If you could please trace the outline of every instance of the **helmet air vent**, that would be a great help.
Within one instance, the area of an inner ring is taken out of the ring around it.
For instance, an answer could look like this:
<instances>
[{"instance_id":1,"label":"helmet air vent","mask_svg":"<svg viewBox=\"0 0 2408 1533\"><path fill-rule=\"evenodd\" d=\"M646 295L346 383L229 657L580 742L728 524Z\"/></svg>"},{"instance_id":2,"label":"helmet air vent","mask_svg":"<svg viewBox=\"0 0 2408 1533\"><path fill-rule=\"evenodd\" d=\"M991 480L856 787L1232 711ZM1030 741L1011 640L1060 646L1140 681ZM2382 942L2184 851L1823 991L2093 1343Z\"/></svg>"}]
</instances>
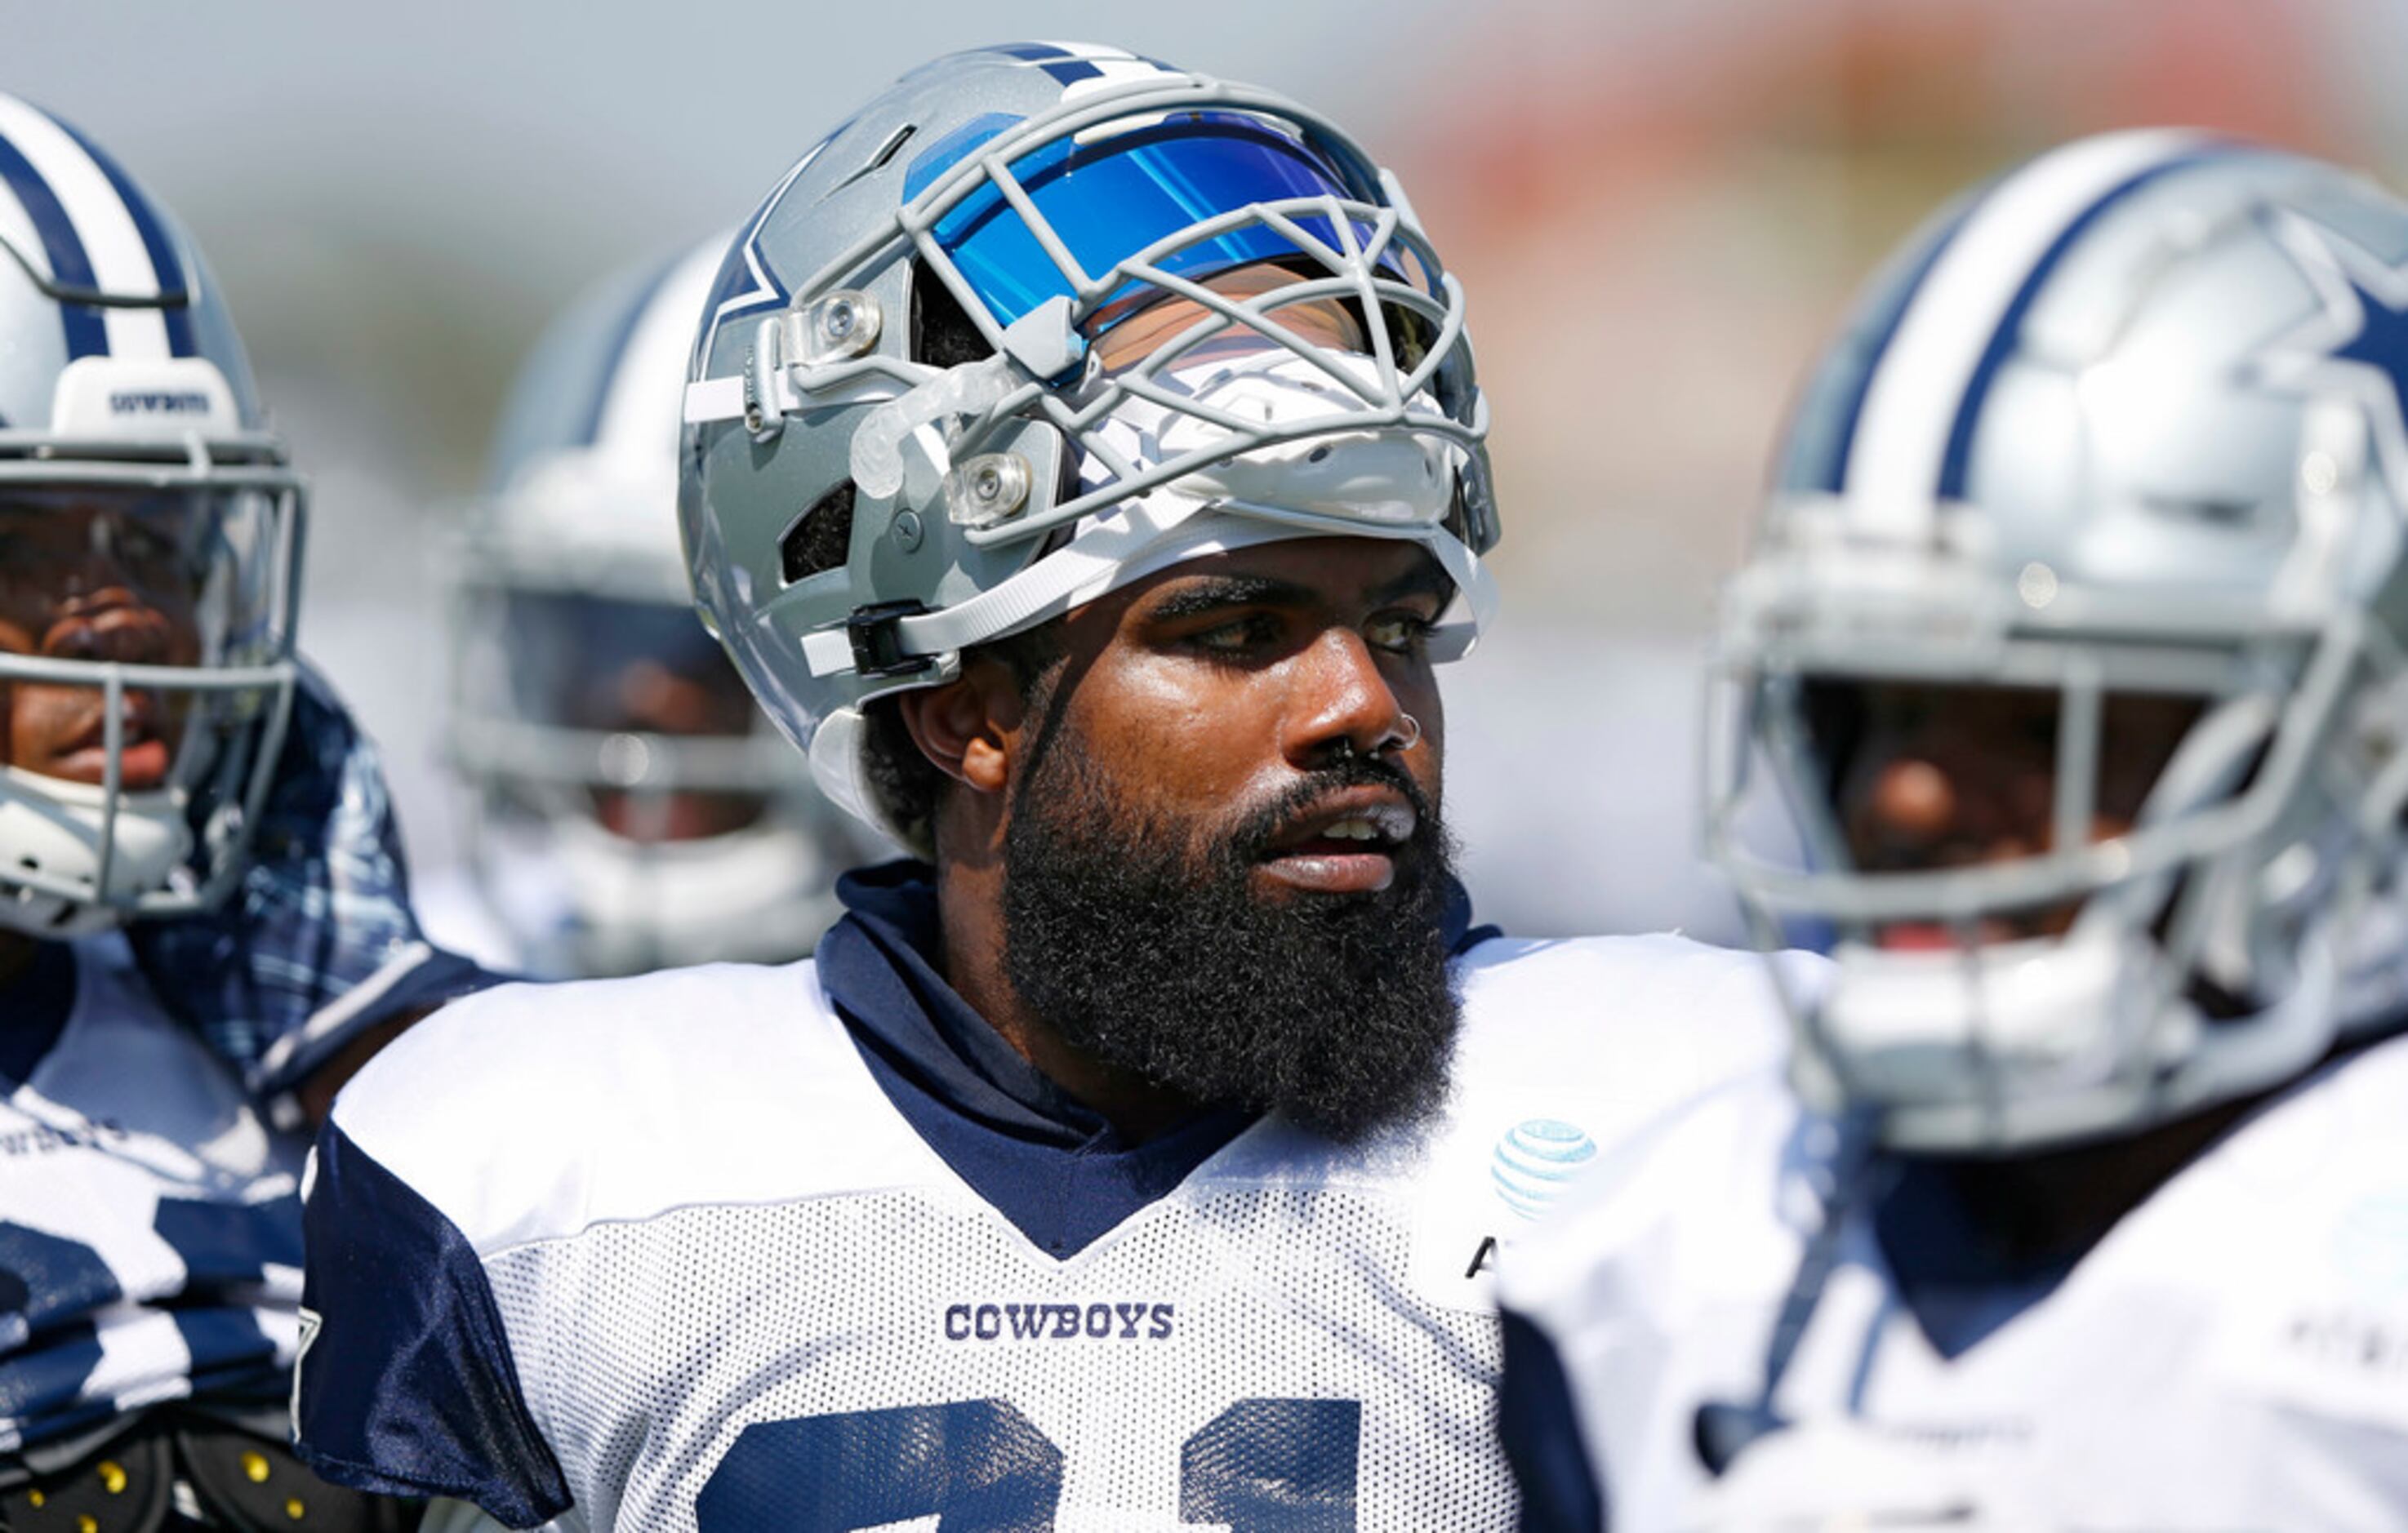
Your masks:
<instances>
[{"instance_id":1,"label":"helmet air vent","mask_svg":"<svg viewBox=\"0 0 2408 1533\"><path fill-rule=\"evenodd\" d=\"M873 155L867 168L873 172L883 168L915 134L915 124L905 123L892 133Z\"/></svg>"},{"instance_id":2,"label":"helmet air vent","mask_svg":"<svg viewBox=\"0 0 2408 1533\"><path fill-rule=\"evenodd\" d=\"M855 483L848 478L821 498L786 531L780 542L782 580L789 586L811 576L844 565L848 558L856 496Z\"/></svg>"},{"instance_id":3,"label":"helmet air vent","mask_svg":"<svg viewBox=\"0 0 2408 1533\"><path fill-rule=\"evenodd\" d=\"M882 169L915 134L915 124L905 123L891 132L862 165L831 188L827 195L831 195Z\"/></svg>"}]
</instances>

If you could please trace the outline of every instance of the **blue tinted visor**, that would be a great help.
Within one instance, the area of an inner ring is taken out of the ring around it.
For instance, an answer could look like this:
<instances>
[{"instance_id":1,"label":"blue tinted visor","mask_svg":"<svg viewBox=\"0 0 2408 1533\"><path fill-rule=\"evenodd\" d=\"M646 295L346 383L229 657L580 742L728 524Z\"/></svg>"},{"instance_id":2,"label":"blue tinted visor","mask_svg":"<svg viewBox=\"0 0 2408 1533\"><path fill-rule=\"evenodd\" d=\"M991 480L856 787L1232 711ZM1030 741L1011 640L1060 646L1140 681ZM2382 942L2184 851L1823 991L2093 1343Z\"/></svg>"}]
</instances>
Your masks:
<instances>
[{"instance_id":1,"label":"blue tinted visor","mask_svg":"<svg viewBox=\"0 0 2408 1533\"><path fill-rule=\"evenodd\" d=\"M1226 111L1182 112L1084 144L1064 135L1010 162L1010 173L1090 279L1100 277L1131 256L1203 222L1258 204L1326 196L1355 204L1380 201L1375 190L1352 183L1337 164L1291 132L1262 117ZM1054 296L1077 297L1071 278L1057 265L996 185L984 180L934 225L933 236L999 325L1007 326ZM1257 222L1181 246L1157 260L1162 270L1192 280L1263 261L1306 262L1321 272L1328 262L1271 227ZM1344 248L1326 217L1291 215L1298 228L1335 250ZM1104 309L1141 290L1135 282L1105 297ZM923 164L912 168L924 181L945 167ZM1371 229L1357 221L1354 239L1367 243Z\"/></svg>"}]
</instances>

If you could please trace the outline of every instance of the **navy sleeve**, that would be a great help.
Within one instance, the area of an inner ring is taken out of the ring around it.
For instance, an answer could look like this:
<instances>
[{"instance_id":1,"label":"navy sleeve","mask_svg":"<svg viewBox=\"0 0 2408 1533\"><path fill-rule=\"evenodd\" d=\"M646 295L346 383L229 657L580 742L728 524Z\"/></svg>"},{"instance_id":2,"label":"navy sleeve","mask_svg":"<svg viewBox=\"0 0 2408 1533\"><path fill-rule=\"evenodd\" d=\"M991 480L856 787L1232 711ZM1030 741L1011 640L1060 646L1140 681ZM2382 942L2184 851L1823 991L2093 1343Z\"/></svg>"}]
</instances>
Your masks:
<instances>
[{"instance_id":1,"label":"navy sleeve","mask_svg":"<svg viewBox=\"0 0 2408 1533\"><path fill-rule=\"evenodd\" d=\"M1522 1495L1522 1533L1603 1533L1609 1525L1606 1500L1581 1440L1566 1375L1555 1348L1539 1328L1524 1317L1510 1311L1503 1312L1504 1376L1498 1427Z\"/></svg>"},{"instance_id":2,"label":"navy sleeve","mask_svg":"<svg viewBox=\"0 0 2408 1533\"><path fill-rule=\"evenodd\" d=\"M438 1496L473 1502L510 1527L534 1527L573 1505L562 1471L527 1410L495 1302L479 1258L459 1229L423 1197L353 1143L330 1120L319 1136L315 1179L303 1216L307 1252L304 1348L294 1396L297 1452L312 1469L333 1483L387 1495Z\"/></svg>"}]
</instances>

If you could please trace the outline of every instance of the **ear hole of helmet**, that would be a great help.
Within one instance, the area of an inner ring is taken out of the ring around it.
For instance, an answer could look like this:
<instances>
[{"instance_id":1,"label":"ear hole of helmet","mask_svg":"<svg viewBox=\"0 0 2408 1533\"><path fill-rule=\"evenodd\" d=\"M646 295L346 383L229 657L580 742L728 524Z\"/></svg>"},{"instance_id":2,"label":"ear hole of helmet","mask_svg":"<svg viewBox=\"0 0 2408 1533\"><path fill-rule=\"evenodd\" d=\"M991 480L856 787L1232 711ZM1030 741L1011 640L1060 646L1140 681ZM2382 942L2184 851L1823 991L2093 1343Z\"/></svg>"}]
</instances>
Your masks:
<instances>
[{"instance_id":1,"label":"ear hole of helmet","mask_svg":"<svg viewBox=\"0 0 2408 1533\"><path fill-rule=\"evenodd\" d=\"M931 366L948 368L992 356L994 348L974 324L950 288L924 262L913 262L910 295L910 359Z\"/></svg>"},{"instance_id":2,"label":"ear hole of helmet","mask_svg":"<svg viewBox=\"0 0 2408 1533\"><path fill-rule=\"evenodd\" d=\"M826 494L790 526L779 541L783 581L789 585L844 564L848 558L857 491L853 480L847 479Z\"/></svg>"}]
</instances>

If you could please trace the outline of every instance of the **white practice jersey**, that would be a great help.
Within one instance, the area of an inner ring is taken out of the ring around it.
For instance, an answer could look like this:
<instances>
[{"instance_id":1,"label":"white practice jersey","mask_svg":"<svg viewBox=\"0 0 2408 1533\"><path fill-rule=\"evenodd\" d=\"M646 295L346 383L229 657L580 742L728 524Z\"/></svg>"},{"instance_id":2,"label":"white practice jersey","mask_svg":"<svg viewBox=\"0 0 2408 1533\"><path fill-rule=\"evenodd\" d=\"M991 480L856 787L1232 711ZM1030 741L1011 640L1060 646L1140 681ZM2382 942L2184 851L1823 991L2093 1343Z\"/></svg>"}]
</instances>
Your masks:
<instances>
[{"instance_id":1,"label":"white practice jersey","mask_svg":"<svg viewBox=\"0 0 2408 1533\"><path fill-rule=\"evenodd\" d=\"M2130 1213L2038 1299L1979 1313L1945 1355L1904 1306L1867 1213L1842 1215L1833 1267L1770 1404L1777 1422L1710 1478L1696 1442L1700 1407L1758 1405L1777 1318L1820 1214L1839 1140L1826 1123L1805 1116L1773 1074L1727 1085L1627 1146L1561 1207L1504 1273L1506 1306L1544 1339L1538 1369L1515 1353L1513 1387L1559 1368L1569 1410L1515 1451L1555 1463L1576 1443L1618 1530L1823 1527L2125 1530L2408 1528L2408 1039L2349 1059L2260 1110Z\"/></svg>"},{"instance_id":2,"label":"white practice jersey","mask_svg":"<svg viewBox=\"0 0 2408 1533\"><path fill-rule=\"evenodd\" d=\"M1034 1243L908 1118L827 999L813 966L700 967L624 981L491 991L440 1013L389 1049L346 1090L318 1150L309 1198L314 1335L297 1394L304 1454L331 1480L474 1500L508 1525L656 1530L1057 1529L1511 1529L1515 1497L1492 1429L1500 1358L1489 1275L1499 1252L1603 1144L1777 1050L1783 1028L1759 960L1670 938L1484 943L1460 962L1467 1009L1450 1106L1436 1124L1345 1149L1272 1119L1256 1123L1067 1256ZM1049 1182L1025 1196L1085 1196Z\"/></svg>"},{"instance_id":3,"label":"white practice jersey","mask_svg":"<svg viewBox=\"0 0 2408 1533\"><path fill-rule=\"evenodd\" d=\"M122 939L113 935L74 944L75 1000L58 1037L24 1082L0 1101L0 1451L38 1450L102 1430L117 1416L196 1394L253 1405L278 1400L297 1343L301 1271L300 1145L266 1128L224 1066L165 1012L133 967Z\"/></svg>"}]
</instances>

